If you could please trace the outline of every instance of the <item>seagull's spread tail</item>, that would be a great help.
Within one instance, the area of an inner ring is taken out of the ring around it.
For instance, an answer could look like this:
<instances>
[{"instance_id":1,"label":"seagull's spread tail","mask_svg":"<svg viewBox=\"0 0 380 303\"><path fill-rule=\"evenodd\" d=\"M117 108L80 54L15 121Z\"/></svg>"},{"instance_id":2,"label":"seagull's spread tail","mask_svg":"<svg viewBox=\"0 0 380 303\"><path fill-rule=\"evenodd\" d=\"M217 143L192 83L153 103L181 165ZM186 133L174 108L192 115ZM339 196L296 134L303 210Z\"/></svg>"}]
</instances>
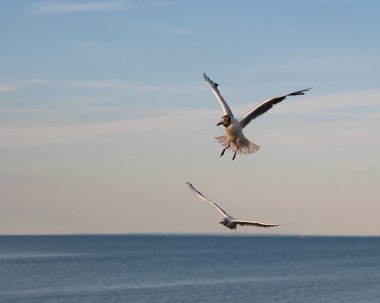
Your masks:
<instances>
[{"instance_id":1,"label":"seagull's spread tail","mask_svg":"<svg viewBox=\"0 0 380 303\"><path fill-rule=\"evenodd\" d=\"M255 153L261 147L248 140L245 140L245 142L241 142L239 148L237 152L237 154L248 154ZM237 148L237 145L233 142L229 141L225 135L217 137L214 138L224 147L227 147L229 143L230 142L230 144L228 148L226 148L234 152L235 152Z\"/></svg>"}]
</instances>

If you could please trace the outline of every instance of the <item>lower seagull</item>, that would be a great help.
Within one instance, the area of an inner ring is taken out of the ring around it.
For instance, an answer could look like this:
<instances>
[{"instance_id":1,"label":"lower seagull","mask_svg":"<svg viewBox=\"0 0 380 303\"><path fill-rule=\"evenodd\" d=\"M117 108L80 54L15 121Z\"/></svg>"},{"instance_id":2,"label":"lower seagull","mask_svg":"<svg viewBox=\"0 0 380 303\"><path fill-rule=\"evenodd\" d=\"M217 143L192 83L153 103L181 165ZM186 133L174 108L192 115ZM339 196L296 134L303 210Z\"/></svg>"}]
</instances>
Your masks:
<instances>
[{"instance_id":1,"label":"lower seagull","mask_svg":"<svg viewBox=\"0 0 380 303\"><path fill-rule=\"evenodd\" d=\"M274 227L282 224L274 224L262 223L254 221L236 219L231 216L225 211L215 203L210 200L207 198L194 187L190 182L186 182L190 189L200 198L206 201L216 208L223 216L223 220L218 223L221 224L231 229L236 229L238 224L243 226L248 225L266 228L270 227Z\"/></svg>"}]
</instances>

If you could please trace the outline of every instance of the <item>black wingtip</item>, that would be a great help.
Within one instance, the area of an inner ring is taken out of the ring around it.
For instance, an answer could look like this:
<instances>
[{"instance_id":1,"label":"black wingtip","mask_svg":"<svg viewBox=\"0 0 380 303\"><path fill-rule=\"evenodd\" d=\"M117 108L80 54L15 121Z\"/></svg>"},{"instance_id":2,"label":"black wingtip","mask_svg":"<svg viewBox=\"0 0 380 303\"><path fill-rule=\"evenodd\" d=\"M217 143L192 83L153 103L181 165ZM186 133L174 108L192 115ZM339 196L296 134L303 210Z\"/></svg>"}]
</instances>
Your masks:
<instances>
[{"instance_id":1,"label":"black wingtip","mask_svg":"<svg viewBox=\"0 0 380 303\"><path fill-rule=\"evenodd\" d=\"M304 95L308 90L309 92L312 88L313 87L305 89L289 94L289 96L293 96Z\"/></svg>"},{"instance_id":2,"label":"black wingtip","mask_svg":"<svg viewBox=\"0 0 380 303\"><path fill-rule=\"evenodd\" d=\"M219 84L212 81L206 74L207 73L203 73L204 78L206 82L207 82L211 85L216 89L217 88Z\"/></svg>"}]
</instances>

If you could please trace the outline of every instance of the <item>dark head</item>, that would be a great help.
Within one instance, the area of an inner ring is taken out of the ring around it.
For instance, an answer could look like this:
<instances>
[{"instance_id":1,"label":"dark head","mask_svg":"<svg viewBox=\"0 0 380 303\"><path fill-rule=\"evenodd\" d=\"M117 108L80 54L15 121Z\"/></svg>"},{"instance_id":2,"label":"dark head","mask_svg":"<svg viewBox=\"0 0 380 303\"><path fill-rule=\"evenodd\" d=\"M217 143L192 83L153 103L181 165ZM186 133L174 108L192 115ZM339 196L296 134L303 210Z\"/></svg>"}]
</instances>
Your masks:
<instances>
[{"instance_id":1,"label":"dark head","mask_svg":"<svg viewBox=\"0 0 380 303\"><path fill-rule=\"evenodd\" d=\"M221 120L217 125L217 126L221 125L225 125L223 126L228 127L231 123L231 117L228 115L224 115L221 119Z\"/></svg>"},{"instance_id":2,"label":"dark head","mask_svg":"<svg viewBox=\"0 0 380 303\"><path fill-rule=\"evenodd\" d=\"M221 224L226 225L227 223L227 218L223 218L223 220L218 223Z\"/></svg>"}]
</instances>

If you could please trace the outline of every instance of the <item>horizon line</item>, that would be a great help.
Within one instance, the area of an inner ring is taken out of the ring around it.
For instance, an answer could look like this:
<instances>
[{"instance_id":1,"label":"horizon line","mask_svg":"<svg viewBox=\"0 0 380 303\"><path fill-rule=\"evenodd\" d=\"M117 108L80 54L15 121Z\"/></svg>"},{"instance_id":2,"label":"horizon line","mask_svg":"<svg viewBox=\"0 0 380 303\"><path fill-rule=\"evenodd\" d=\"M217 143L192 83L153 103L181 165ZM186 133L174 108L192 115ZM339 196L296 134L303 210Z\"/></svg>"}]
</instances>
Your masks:
<instances>
[{"instance_id":1,"label":"horizon line","mask_svg":"<svg viewBox=\"0 0 380 303\"><path fill-rule=\"evenodd\" d=\"M56 233L48 234L50 233L22 234L0 234L0 237L45 237L54 236L58 237L73 236L132 236L193 236L205 237L212 236L218 236L225 237L223 236L248 237L256 236L261 237L298 237L302 238L311 237L357 237L380 237L380 235L360 235L338 234L298 234L294 233L284 234L276 234L254 233L251 234L247 233L178 233L156 232L135 232L131 233Z\"/></svg>"}]
</instances>

